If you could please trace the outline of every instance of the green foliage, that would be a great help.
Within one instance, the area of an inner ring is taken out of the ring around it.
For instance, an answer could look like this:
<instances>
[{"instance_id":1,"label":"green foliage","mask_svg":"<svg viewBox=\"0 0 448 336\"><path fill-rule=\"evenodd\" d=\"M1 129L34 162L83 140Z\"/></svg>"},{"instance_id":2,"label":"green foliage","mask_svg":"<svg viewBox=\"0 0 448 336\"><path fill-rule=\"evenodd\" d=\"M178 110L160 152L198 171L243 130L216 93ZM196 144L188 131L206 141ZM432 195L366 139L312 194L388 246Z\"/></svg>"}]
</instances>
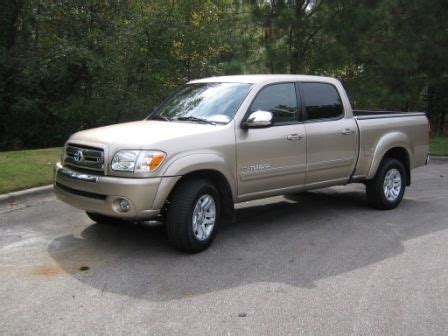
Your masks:
<instances>
[{"instance_id":1,"label":"green foliage","mask_svg":"<svg viewBox=\"0 0 448 336\"><path fill-rule=\"evenodd\" d=\"M60 146L70 134L77 130L144 117L175 87L193 78L223 74L258 73L303 73L334 76L342 80L357 108L368 108L410 110L429 110L433 129L443 133L448 106L443 92L448 83L448 33L446 27L448 4L445 0L433 0L429 6L425 0L294 0L218 0L88 1L8 0L0 3L0 136L0 150Z\"/></svg>"},{"instance_id":2,"label":"green foliage","mask_svg":"<svg viewBox=\"0 0 448 336\"><path fill-rule=\"evenodd\" d=\"M174 87L192 78L212 75L220 71L218 56L222 49L219 21L221 12L217 5L210 1L160 1L106 2L101 0L61 2L55 1L29 0L15 2L17 9L3 12L4 20L10 29L4 33L0 42L0 104L3 121L0 136L0 149L61 145L70 134L78 130L127 120L143 118Z\"/></svg>"}]
</instances>

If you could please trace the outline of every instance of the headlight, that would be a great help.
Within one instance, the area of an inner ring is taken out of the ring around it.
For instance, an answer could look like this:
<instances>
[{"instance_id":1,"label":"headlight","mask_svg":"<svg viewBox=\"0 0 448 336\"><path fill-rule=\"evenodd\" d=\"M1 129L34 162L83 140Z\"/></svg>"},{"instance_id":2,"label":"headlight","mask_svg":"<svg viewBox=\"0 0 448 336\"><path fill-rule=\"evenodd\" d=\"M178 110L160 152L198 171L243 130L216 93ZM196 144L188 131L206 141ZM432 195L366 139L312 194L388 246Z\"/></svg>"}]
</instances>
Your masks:
<instances>
[{"instance_id":1,"label":"headlight","mask_svg":"<svg viewBox=\"0 0 448 336\"><path fill-rule=\"evenodd\" d=\"M149 172L156 170L161 164L165 158L166 154L160 151L149 151L127 150L123 150L116 153L112 161L111 168L115 171L120 171L140 173Z\"/></svg>"},{"instance_id":2,"label":"headlight","mask_svg":"<svg viewBox=\"0 0 448 336\"><path fill-rule=\"evenodd\" d=\"M139 152L140 151L120 151L115 154L115 155L112 161L112 165L111 166L112 170L117 171L125 171L132 172L134 171L135 165Z\"/></svg>"}]
</instances>

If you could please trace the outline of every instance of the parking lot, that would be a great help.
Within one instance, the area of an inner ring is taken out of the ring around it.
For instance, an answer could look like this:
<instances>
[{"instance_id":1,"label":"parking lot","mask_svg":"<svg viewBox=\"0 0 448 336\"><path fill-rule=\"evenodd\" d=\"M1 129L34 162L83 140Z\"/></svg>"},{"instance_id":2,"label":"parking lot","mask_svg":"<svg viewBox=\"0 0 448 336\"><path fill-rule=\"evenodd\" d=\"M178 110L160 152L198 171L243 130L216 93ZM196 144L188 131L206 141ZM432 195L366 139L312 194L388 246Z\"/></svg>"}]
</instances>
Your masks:
<instances>
[{"instance_id":1,"label":"parking lot","mask_svg":"<svg viewBox=\"0 0 448 336\"><path fill-rule=\"evenodd\" d=\"M223 225L212 247L201 254L186 255L173 250L168 244L161 228L147 225L101 225L91 222L83 212L60 202L52 196L0 207L0 333L23 335L75 334L248 335L446 335L448 331L448 162L439 161L413 171L413 182L399 208L391 211L379 211L367 207L363 184L324 189L286 198L278 197L237 205L237 222Z\"/></svg>"}]
</instances>

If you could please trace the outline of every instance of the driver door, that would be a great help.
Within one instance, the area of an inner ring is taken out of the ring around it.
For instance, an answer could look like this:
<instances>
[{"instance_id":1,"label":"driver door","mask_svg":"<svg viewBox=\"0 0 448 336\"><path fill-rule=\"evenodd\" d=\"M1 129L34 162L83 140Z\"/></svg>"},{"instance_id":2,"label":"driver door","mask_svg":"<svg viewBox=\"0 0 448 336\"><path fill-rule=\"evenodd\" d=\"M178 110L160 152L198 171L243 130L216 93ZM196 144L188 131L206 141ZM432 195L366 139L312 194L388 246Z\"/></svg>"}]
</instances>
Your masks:
<instances>
[{"instance_id":1,"label":"driver door","mask_svg":"<svg viewBox=\"0 0 448 336\"><path fill-rule=\"evenodd\" d=\"M296 189L304 184L306 169L306 137L304 125L299 119L299 114L301 107L299 96L295 83L278 83L264 86L254 99L247 114L257 111L268 111L273 113L273 126L263 128L237 129L236 140L238 188L238 195L240 199L256 197L265 195L281 193L282 189L286 191Z\"/></svg>"}]
</instances>

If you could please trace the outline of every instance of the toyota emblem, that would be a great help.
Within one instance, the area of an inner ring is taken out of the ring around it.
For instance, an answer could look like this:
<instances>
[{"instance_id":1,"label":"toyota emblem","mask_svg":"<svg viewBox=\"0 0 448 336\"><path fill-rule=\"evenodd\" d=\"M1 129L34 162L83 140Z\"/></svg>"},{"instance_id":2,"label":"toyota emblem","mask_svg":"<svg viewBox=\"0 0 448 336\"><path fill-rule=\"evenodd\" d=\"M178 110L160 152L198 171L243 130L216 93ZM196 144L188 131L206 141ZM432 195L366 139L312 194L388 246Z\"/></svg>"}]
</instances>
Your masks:
<instances>
[{"instance_id":1,"label":"toyota emblem","mask_svg":"<svg viewBox=\"0 0 448 336\"><path fill-rule=\"evenodd\" d=\"M79 151L76 151L73 157L74 161L76 162L80 162L83 158L83 154L82 150L77 150Z\"/></svg>"}]
</instances>

